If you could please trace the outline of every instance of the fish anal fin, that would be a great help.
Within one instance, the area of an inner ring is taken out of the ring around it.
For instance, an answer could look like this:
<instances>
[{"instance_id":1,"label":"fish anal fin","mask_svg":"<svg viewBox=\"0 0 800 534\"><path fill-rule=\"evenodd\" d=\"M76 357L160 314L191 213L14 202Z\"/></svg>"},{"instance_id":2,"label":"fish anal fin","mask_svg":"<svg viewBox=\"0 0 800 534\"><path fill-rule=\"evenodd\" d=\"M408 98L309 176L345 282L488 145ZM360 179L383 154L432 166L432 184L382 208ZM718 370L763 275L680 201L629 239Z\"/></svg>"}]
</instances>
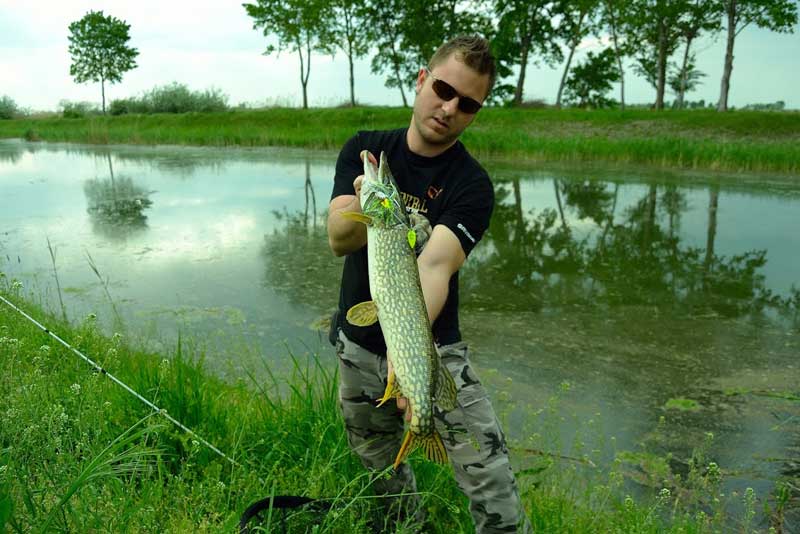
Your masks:
<instances>
[{"instance_id":1,"label":"fish anal fin","mask_svg":"<svg viewBox=\"0 0 800 534\"><path fill-rule=\"evenodd\" d=\"M355 326L363 327L372 325L378 321L377 311L377 307L373 301L366 301L355 305L349 309L346 315L346 318L349 323Z\"/></svg>"}]
</instances>

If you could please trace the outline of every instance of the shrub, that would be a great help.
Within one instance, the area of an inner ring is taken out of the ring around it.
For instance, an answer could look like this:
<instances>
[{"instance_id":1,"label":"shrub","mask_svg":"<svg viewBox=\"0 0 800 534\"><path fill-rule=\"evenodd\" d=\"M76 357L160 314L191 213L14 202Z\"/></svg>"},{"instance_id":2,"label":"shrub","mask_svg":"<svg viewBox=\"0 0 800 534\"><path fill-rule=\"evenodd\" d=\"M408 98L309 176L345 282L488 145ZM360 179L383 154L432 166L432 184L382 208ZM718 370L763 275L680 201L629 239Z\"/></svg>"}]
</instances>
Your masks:
<instances>
[{"instance_id":1,"label":"shrub","mask_svg":"<svg viewBox=\"0 0 800 534\"><path fill-rule=\"evenodd\" d=\"M156 87L138 98L134 97L116 100L111 103L110 109L111 115L119 115L129 113L175 113L224 111L228 109L228 96L218 89L211 89L203 91L192 91L184 84L173 82L172 84Z\"/></svg>"},{"instance_id":2,"label":"shrub","mask_svg":"<svg viewBox=\"0 0 800 534\"><path fill-rule=\"evenodd\" d=\"M0 119L4 119L6 120L14 118L18 112L18 108L15 102L11 97L5 95L0 98Z\"/></svg>"},{"instance_id":3,"label":"shrub","mask_svg":"<svg viewBox=\"0 0 800 534\"><path fill-rule=\"evenodd\" d=\"M83 118L89 115L99 114L100 112L98 105L90 102L73 102L66 100L61 100L58 105L62 110L62 116L65 118Z\"/></svg>"}]
</instances>

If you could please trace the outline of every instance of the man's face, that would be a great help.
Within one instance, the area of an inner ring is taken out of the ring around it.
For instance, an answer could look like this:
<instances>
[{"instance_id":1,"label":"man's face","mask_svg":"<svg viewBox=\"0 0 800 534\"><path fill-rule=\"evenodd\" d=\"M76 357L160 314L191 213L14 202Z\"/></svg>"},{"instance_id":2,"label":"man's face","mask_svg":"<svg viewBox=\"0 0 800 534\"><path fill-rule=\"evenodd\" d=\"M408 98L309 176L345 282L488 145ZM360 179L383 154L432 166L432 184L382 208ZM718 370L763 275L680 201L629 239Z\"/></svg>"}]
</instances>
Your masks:
<instances>
[{"instance_id":1,"label":"man's face","mask_svg":"<svg viewBox=\"0 0 800 534\"><path fill-rule=\"evenodd\" d=\"M451 145L472 121L477 114L468 114L458 108L460 96L447 101L439 97L432 87L434 77L448 84L462 96L472 98L481 104L488 93L489 76L480 74L457 59L455 55L451 55L446 61L436 65L429 74L425 69L421 69L417 79L416 88L417 94L414 105L414 123L423 141L430 145Z\"/></svg>"}]
</instances>

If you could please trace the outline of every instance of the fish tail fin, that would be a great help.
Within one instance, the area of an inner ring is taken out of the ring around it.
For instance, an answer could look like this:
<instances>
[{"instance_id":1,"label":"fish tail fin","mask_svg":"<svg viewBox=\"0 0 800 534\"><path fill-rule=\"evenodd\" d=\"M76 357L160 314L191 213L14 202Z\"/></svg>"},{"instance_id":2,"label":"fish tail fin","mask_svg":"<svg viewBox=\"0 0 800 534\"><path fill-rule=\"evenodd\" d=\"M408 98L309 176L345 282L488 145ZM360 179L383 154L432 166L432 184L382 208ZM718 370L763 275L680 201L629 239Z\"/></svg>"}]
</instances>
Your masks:
<instances>
[{"instance_id":1,"label":"fish tail fin","mask_svg":"<svg viewBox=\"0 0 800 534\"><path fill-rule=\"evenodd\" d=\"M408 431L406 433L394 463L394 469L397 469L407 458L410 453L417 448L421 448L428 460L438 463L443 464L447 463L448 459L447 453L441 437L435 429L430 434L425 436Z\"/></svg>"}]
</instances>

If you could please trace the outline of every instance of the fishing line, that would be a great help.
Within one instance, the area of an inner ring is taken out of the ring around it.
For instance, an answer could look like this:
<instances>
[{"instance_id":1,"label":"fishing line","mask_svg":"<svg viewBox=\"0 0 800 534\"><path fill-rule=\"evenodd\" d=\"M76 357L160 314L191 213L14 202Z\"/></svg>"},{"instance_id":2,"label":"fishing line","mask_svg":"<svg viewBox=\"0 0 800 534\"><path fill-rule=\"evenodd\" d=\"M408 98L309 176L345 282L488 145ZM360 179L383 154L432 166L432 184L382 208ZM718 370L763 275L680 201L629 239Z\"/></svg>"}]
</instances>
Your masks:
<instances>
[{"instance_id":1,"label":"fishing line","mask_svg":"<svg viewBox=\"0 0 800 534\"><path fill-rule=\"evenodd\" d=\"M164 417L185 432L231 463L236 466L240 466L240 464L228 456L219 449L174 418L156 405L138 393L126 384L88 357L65 341L18 307L0 295L0 299L22 315L42 330L89 364L101 373L105 375L150 408Z\"/></svg>"}]
</instances>

